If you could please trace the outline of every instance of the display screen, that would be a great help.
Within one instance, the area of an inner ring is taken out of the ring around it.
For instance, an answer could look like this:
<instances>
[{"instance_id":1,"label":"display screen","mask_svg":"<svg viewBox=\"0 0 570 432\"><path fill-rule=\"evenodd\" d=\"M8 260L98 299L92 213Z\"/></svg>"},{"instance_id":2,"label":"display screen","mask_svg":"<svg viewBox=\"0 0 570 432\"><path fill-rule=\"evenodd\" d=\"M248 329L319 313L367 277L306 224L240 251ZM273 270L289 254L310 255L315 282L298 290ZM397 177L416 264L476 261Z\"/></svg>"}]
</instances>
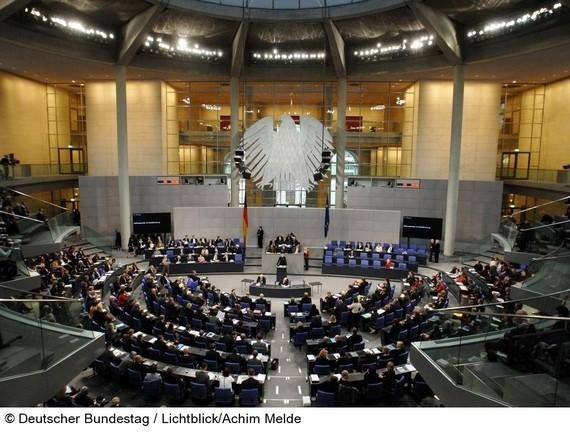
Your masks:
<instances>
[{"instance_id":1,"label":"display screen","mask_svg":"<svg viewBox=\"0 0 570 432\"><path fill-rule=\"evenodd\" d=\"M403 216L402 237L432 239L441 239L442 235L442 227L443 219L439 218L429 218L423 217Z\"/></svg>"},{"instance_id":2,"label":"display screen","mask_svg":"<svg viewBox=\"0 0 570 432\"><path fill-rule=\"evenodd\" d=\"M169 233L172 231L171 226L171 213L133 213L133 234Z\"/></svg>"}]
</instances>

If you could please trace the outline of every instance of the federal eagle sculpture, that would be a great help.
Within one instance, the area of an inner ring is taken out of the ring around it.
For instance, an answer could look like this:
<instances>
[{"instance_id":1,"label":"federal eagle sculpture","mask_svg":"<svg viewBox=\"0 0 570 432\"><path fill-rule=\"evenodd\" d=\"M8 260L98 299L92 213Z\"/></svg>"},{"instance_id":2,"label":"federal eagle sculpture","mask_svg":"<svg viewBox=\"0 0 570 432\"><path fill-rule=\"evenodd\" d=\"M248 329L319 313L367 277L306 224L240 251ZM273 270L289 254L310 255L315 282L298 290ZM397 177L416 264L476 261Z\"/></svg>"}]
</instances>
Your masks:
<instances>
[{"instance_id":1,"label":"federal eagle sculpture","mask_svg":"<svg viewBox=\"0 0 570 432\"><path fill-rule=\"evenodd\" d=\"M298 128L291 116L285 114L280 117L280 126L275 129L272 117L266 117L259 120L245 131L242 140L242 144L247 165L251 172L251 177L259 188L271 187L275 190L285 190L290 191L302 188L308 191L312 190L317 182L313 177L314 173L321 166L322 150L332 150L332 138L328 130L317 120L311 116L300 116L300 123Z\"/></svg>"}]
</instances>

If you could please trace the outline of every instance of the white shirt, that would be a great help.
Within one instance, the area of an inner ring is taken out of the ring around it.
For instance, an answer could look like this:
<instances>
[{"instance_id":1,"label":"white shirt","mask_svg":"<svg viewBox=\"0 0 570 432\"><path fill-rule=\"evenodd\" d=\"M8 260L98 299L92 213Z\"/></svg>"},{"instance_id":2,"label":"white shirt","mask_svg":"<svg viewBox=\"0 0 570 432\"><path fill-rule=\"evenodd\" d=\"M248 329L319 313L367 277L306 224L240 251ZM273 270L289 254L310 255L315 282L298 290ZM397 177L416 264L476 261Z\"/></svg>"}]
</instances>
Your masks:
<instances>
[{"instance_id":1,"label":"white shirt","mask_svg":"<svg viewBox=\"0 0 570 432\"><path fill-rule=\"evenodd\" d=\"M232 389L232 385L235 381L235 379L231 376L225 377L222 375L218 375L219 388L224 389L228 389L226 388Z\"/></svg>"},{"instance_id":2,"label":"white shirt","mask_svg":"<svg viewBox=\"0 0 570 432\"><path fill-rule=\"evenodd\" d=\"M357 302L355 303L353 303L347 306L348 310L349 308L353 314L357 314L360 313L363 309L363 307L361 303Z\"/></svg>"}]
</instances>

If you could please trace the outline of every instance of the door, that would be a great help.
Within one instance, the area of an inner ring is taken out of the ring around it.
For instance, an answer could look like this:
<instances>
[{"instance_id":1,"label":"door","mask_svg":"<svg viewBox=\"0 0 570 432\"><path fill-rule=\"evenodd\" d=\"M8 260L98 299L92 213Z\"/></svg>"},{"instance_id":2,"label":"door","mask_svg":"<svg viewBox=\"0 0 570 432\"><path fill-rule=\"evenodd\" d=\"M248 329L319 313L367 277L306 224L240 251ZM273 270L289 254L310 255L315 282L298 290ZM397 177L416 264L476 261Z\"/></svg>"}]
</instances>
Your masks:
<instances>
[{"instance_id":1,"label":"door","mask_svg":"<svg viewBox=\"0 0 570 432\"><path fill-rule=\"evenodd\" d=\"M511 179L526 180L529 178L530 156L530 152L503 152L501 158L501 179Z\"/></svg>"}]
</instances>

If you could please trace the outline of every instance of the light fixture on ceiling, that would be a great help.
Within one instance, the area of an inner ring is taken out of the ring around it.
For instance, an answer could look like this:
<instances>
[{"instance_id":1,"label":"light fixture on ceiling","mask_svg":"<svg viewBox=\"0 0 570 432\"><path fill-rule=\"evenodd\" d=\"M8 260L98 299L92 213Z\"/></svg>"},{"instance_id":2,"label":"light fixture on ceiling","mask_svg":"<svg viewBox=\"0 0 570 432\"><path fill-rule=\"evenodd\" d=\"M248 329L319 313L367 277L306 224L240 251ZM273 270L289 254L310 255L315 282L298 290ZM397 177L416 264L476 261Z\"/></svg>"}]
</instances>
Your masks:
<instances>
[{"instance_id":1,"label":"light fixture on ceiling","mask_svg":"<svg viewBox=\"0 0 570 432\"><path fill-rule=\"evenodd\" d=\"M273 48L269 51L253 51L251 55L254 61L284 62L287 63L311 61L318 61L326 58L326 51L302 51L282 52L277 48Z\"/></svg>"},{"instance_id":2,"label":"light fixture on ceiling","mask_svg":"<svg viewBox=\"0 0 570 432\"><path fill-rule=\"evenodd\" d=\"M223 57L223 51L217 49L201 47L198 43L193 43L184 37L179 36L174 43L163 40L162 36L148 35L145 40L143 48L144 50L169 56L182 55L195 58L210 59L219 59Z\"/></svg>"},{"instance_id":3,"label":"light fixture on ceiling","mask_svg":"<svg viewBox=\"0 0 570 432\"><path fill-rule=\"evenodd\" d=\"M421 36L415 37L409 40L406 38L396 42L378 42L375 46L354 51L354 56L364 59L373 60L377 60L399 54L405 54L421 52L423 49L434 45L434 35L430 34L422 34Z\"/></svg>"}]
</instances>

